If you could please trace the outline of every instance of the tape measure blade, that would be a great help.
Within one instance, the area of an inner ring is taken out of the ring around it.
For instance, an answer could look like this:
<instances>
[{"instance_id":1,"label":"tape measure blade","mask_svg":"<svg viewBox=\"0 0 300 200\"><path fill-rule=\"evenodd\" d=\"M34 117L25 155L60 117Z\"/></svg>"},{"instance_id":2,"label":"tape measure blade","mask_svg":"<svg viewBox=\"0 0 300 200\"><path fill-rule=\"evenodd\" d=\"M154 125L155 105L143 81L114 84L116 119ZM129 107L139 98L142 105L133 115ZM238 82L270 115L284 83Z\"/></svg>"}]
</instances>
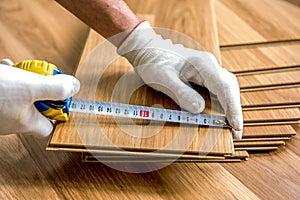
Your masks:
<instances>
[{"instance_id":1,"label":"tape measure blade","mask_svg":"<svg viewBox=\"0 0 300 200\"><path fill-rule=\"evenodd\" d=\"M91 100L87 100L83 99L73 98L70 107L70 112L78 112L94 114L106 115L110 116L123 117L137 119L142 119L168 122L190 124L199 125L203 125L217 127L229 127L226 122L225 116L220 116L204 114L193 114L185 111L173 110L168 109L151 107L126 104L111 102L107 102Z\"/></svg>"}]
</instances>

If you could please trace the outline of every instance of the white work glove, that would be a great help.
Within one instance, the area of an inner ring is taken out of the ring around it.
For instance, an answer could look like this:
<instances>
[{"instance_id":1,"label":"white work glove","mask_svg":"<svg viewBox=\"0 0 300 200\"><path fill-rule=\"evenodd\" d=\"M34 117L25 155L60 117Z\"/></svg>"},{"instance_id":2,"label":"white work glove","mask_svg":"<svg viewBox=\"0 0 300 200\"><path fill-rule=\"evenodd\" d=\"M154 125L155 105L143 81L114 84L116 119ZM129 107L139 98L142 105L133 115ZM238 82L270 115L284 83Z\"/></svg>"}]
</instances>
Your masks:
<instances>
[{"instance_id":1,"label":"white work glove","mask_svg":"<svg viewBox=\"0 0 300 200\"><path fill-rule=\"evenodd\" d=\"M240 139L242 136L243 122L242 111L240 103L240 95L239 86L235 75L227 71L219 65L213 54L188 48L178 44L174 45L171 40L165 40L153 30L148 22L143 22L132 31L122 43L118 49L118 54L125 56L134 67L136 72L143 80L147 84L151 87L166 94L174 100L179 105L184 109L193 113L199 113L203 111L205 107L205 103L203 97L185 83L192 82L205 87L211 92L216 95L223 108L229 123L231 125L235 138Z\"/></svg>"},{"instance_id":2,"label":"white work glove","mask_svg":"<svg viewBox=\"0 0 300 200\"><path fill-rule=\"evenodd\" d=\"M1 61L0 62L0 135L15 133L21 133L42 136L47 136L53 131L53 124L36 109L33 103L39 100L62 100L72 96L79 91L80 85L79 81L74 77L67 75L45 76L23 70L18 68L12 67L13 64L10 60L6 59Z\"/></svg>"}]
</instances>

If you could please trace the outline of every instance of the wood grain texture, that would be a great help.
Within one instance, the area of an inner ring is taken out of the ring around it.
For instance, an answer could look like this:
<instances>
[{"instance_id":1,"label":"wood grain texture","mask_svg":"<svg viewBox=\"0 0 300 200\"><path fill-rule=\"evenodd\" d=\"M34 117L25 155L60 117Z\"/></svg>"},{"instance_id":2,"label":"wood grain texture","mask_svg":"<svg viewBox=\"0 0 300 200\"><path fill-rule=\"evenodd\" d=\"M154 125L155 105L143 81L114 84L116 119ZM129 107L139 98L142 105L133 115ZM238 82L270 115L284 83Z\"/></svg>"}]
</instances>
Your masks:
<instances>
[{"instance_id":1,"label":"wood grain texture","mask_svg":"<svg viewBox=\"0 0 300 200\"><path fill-rule=\"evenodd\" d=\"M51 186L51 184L47 181L46 176L34 161L29 152L25 147L22 142L17 135L10 135L6 136L1 136L0 145L1 145L0 152L1 157L0 172L0 197L3 199L12 199L29 198L30 196L34 198L41 199L48 195L54 198L59 198L59 196L56 192ZM30 185L30 187L26 186Z\"/></svg>"},{"instance_id":2,"label":"wood grain texture","mask_svg":"<svg viewBox=\"0 0 300 200\"><path fill-rule=\"evenodd\" d=\"M267 122L286 121L296 121L300 119L300 112L298 108L284 108L282 109L260 110L243 111L243 115L244 121L245 123L262 122Z\"/></svg>"},{"instance_id":3,"label":"wood grain texture","mask_svg":"<svg viewBox=\"0 0 300 200\"><path fill-rule=\"evenodd\" d=\"M288 146L293 142L298 142L293 140L287 143L287 147L282 146L278 150L265 153L251 154L250 158L247 162L241 163L238 165L227 163L229 164L222 164L222 166L236 176L243 183L248 183L249 188L250 188L262 199L276 198L277 199L299 199L300 196L299 191L299 178L300 172L298 167L299 161L299 154L294 153ZM259 185L264 185L264 187L259 187ZM273 159L275 155L277 159ZM276 187L274 184L276 181ZM255 181L252 179L255 178Z\"/></svg>"},{"instance_id":4,"label":"wood grain texture","mask_svg":"<svg viewBox=\"0 0 300 200\"><path fill-rule=\"evenodd\" d=\"M238 148L239 147L258 147L273 146L271 147L276 146L285 145L285 142L283 141L254 141L248 142L242 141L244 142L235 141L234 144L234 146Z\"/></svg>"},{"instance_id":5,"label":"wood grain texture","mask_svg":"<svg viewBox=\"0 0 300 200\"><path fill-rule=\"evenodd\" d=\"M291 136L296 135L296 131L294 130L292 126L288 125L272 125L268 126L248 126L244 128L243 137L244 138L249 138L268 137L278 137Z\"/></svg>"},{"instance_id":6,"label":"wood grain texture","mask_svg":"<svg viewBox=\"0 0 300 200\"><path fill-rule=\"evenodd\" d=\"M278 89L270 90L258 91L254 91L242 92L241 95L241 103L243 108L252 107L266 106L273 105L295 105L296 108L300 103L300 87L295 87L297 88L290 88Z\"/></svg>"},{"instance_id":7,"label":"wood grain texture","mask_svg":"<svg viewBox=\"0 0 300 200\"><path fill-rule=\"evenodd\" d=\"M291 139L284 148L268 153L250 154L251 158L246 162L217 164L211 163L199 163L196 167L195 163L186 163L174 164L159 170L142 174L121 172L99 163L89 164L81 163L80 155L68 152L46 151L48 138L35 138L31 136L1 136L0 147L0 195L1 199L86 199L90 198L99 199L224 199L299 199L299 141L299 134ZM0 17L7 16L4 20L15 20L19 23L31 24L31 20L43 20L39 15L39 19L26 17L37 11L34 4L39 3L44 16L60 16L57 12L67 16L61 17L55 17L53 23L63 24L67 21L66 25L55 31L43 23L35 24L34 29L27 29L26 36L12 38L6 35L2 37L1 44L8 48L18 39L18 46L27 47L17 51L11 50L3 56L17 60L29 57L26 51L30 51L30 58L50 58L49 61L59 60L61 67L69 65L70 69L63 69L72 72L74 66L69 64L79 60L80 49L63 43L84 45L85 42L80 40L81 36L76 34L76 28L69 24L79 22L75 19L70 21L66 11L60 8L51 0L31 0L24 2L16 0L0 1L1 12L4 7L6 12L2 12ZM44 42L48 41L47 37L54 38L64 37L60 32L73 32L73 35L59 42L59 45L65 45L65 52L53 49L46 51L44 46L37 45L33 50L28 44L34 44L37 37L44 35ZM8 22L5 30L1 28L1 35L5 33L12 35L19 33L25 34L21 25L10 27ZM127 164L127 168L135 169L148 168L156 164L149 163L136 166ZM275 129L268 129L268 133L281 134ZM249 132L260 133L266 129L262 128ZM281 127L280 131L294 133ZM250 127L245 127L245 134ZM15 8L16 3L22 6ZM152 7L158 6L148 3ZM68 41L71 37L75 41Z\"/></svg>"},{"instance_id":8,"label":"wood grain texture","mask_svg":"<svg viewBox=\"0 0 300 200\"><path fill-rule=\"evenodd\" d=\"M62 149L76 147L79 152L86 148L93 149L111 149L116 147L128 150L143 150L152 151L159 150L163 152L180 152L185 151L191 153L201 152L214 155L233 154L232 136L228 129L215 129L203 127L192 127L169 124L164 125L159 123L147 123L143 122L138 125L132 125L131 121L116 121L111 117L98 116L95 121L95 116L91 115L72 113L70 122L62 124L58 124L49 144L49 147L57 148L62 147ZM95 47L101 39L95 32L91 31L79 66L76 72L76 76L81 82L81 90L75 97L87 99L95 99L105 101L110 101L150 106L155 105L160 105L166 108L173 109L179 109L175 103L163 94L146 87L139 77L133 72L130 64L123 58L119 58L109 65L105 70L101 71L98 66L103 65L108 48ZM215 102L214 98L210 100L207 91L200 88L199 92L206 96L206 100L208 106L205 113L223 114L218 104L210 107L210 101ZM207 9L211 9L212 4L207 1L203 1L203 6ZM197 20L197 24L193 27L180 27L185 31L200 26ZM172 24L176 24L177 21L171 23L163 22L166 27L172 28ZM201 25L202 27L211 26L211 24L207 23L207 19ZM209 35L206 45L211 45L214 43L207 43L213 38ZM90 87L94 85L98 85L95 92ZM175 2L169 2L171 9ZM204 12L205 16L213 13ZM182 10L181 12L185 12L189 7ZM193 36L198 36L194 32ZM88 55L90 52L92 56Z\"/></svg>"},{"instance_id":9,"label":"wood grain texture","mask_svg":"<svg viewBox=\"0 0 300 200\"><path fill-rule=\"evenodd\" d=\"M225 46L243 44L259 43L275 41L291 40L300 39L300 28L299 23L300 14L298 6L287 1L275 0L218 0L215 7L216 7L218 30L221 46Z\"/></svg>"},{"instance_id":10,"label":"wood grain texture","mask_svg":"<svg viewBox=\"0 0 300 200\"><path fill-rule=\"evenodd\" d=\"M230 71L235 73L250 72L282 68L288 68L292 66L300 66L300 57L298 53L300 50L300 46L299 42L295 43L283 44L278 44L262 46L251 47L243 48L223 49L221 50L223 67Z\"/></svg>"},{"instance_id":11,"label":"wood grain texture","mask_svg":"<svg viewBox=\"0 0 300 200\"><path fill-rule=\"evenodd\" d=\"M82 42L86 39L88 27L82 23L76 18L67 12L54 2L45 0L41 1L31 1L29 2L20 0L8 1L1 1L0 6L1 13L0 18L0 25L1 35L0 42L1 46L0 59L5 58L9 58L14 62L31 59L42 59L54 63L62 69L65 73L69 74L73 73L75 67L78 63L79 57L84 46Z\"/></svg>"},{"instance_id":12,"label":"wood grain texture","mask_svg":"<svg viewBox=\"0 0 300 200\"><path fill-rule=\"evenodd\" d=\"M144 1L143 4L136 3L136 0L126 0L129 6L137 13L147 14L151 14L155 16L153 25L156 27L160 27L170 29L181 33L190 37L200 45L196 45L185 40L175 39L177 38L172 38L174 43L180 43L192 48L204 50L208 51L214 54L220 62L220 58L219 43L217 33L217 28L215 16L214 1L200 0L186 0L182 1L174 0L162 1L158 0Z\"/></svg>"},{"instance_id":13,"label":"wood grain texture","mask_svg":"<svg viewBox=\"0 0 300 200\"><path fill-rule=\"evenodd\" d=\"M254 74L250 75L245 75L237 76L237 77L241 91L250 90L265 90L269 88L284 87L296 87L293 85L300 84L300 68L298 67L296 68L291 70L285 71L271 71L267 73Z\"/></svg>"}]
</instances>

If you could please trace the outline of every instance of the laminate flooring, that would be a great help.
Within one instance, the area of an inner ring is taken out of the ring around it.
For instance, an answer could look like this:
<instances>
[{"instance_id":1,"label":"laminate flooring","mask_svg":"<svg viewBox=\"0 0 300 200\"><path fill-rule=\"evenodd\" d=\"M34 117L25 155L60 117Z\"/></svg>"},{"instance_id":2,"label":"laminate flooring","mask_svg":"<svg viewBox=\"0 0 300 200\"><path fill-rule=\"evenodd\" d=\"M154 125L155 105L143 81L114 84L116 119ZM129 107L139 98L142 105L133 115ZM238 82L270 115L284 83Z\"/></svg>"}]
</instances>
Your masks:
<instances>
[{"instance_id":1,"label":"laminate flooring","mask_svg":"<svg viewBox=\"0 0 300 200\"><path fill-rule=\"evenodd\" d=\"M109 117L97 117L90 115L79 114L72 113L70 122L58 124L49 144L48 149L61 147L62 151L67 147L74 149L77 147L77 151L81 152L82 148L95 149L108 149L116 147L132 151L140 150L170 152L168 151L179 152L185 151L191 153L206 153L209 155L228 155L233 153L232 135L228 129L220 129L201 127L186 127L174 125L152 123L141 126L133 126L127 121L123 122L119 121L115 122L113 118ZM106 53L110 47L106 48L101 48L106 44L101 44L94 48L101 39L95 32L91 31L87 41L86 49L84 51L81 61L75 75L81 82L81 91L74 97L89 99L93 99L95 93L97 100L127 103L150 106L155 104L159 104L166 108L178 109L178 106L166 96L151 89L142 85L144 85L140 78L132 71L132 67L125 59L121 58L112 63L108 68L101 71L98 66L105 66L105 59L110 56ZM195 12L193 17L205 18L202 16L210 15L214 12L207 12L208 9L212 10L212 5L207 1L203 1L202 8L207 11L200 14ZM208 23L209 16L206 20L199 21L193 26L180 27L183 32L198 26L203 27L211 27L211 23ZM209 48L217 42L210 42L210 40L217 40L210 36L203 34L201 38ZM216 108L208 107L206 113L222 114L220 107L216 104ZM173 22L166 18L164 23L160 20L159 22L170 28L178 21ZM141 13L141 17L156 21L156 17L152 17L149 13ZM178 1L170 2L167 8L177 5ZM137 8L138 12L147 12L142 9ZM154 12L155 16L159 16L159 10ZM205 96L210 97L206 92L200 91ZM180 12L186 12L190 7L184 9ZM93 85L98 86L93 93ZM182 38L175 35L175 40ZM127 96L136 90L131 97ZM210 101L207 97L207 106ZM195 33L191 36L198 37ZM114 97L115 93L120 96ZM181 19L176 20L184 20L186 16ZM212 32L208 30L205 34ZM144 86L137 90L139 86ZM101 127L99 130L98 123ZM99 134L101 131L104 135ZM112 51L116 51L113 47Z\"/></svg>"},{"instance_id":2,"label":"laminate flooring","mask_svg":"<svg viewBox=\"0 0 300 200\"><path fill-rule=\"evenodd\" d=\"M300 19L299 7L291 1L273 0L217 0L215 4L217 16L217 21L220 44L221 46L233 46L251 44L268 43L278 41L291 41L300 39L300 34L299 17Z\"/></svg>"},{"instance_id":3,"label":"laminate flooring","mask_svg":"<svg viewBox=\"0 0 300 200\"><path fill-rule=\"evenodd\" d=\"M76 153L56 151L45 151L49 138L37 138L26 135L15 135L1 136L0 145L1 160L0 165L0 195L2 199L85 199L89 198L102 199L175 199L179 198L192 199L299 199L299 140L300 127L298 124L291 126L287 125L267 126L249 126L244 128L244 138L283 136L293 136L284 146L277 147L275 151L256 153L251 152L249 160L245 162L219 163L175 163L156 171L145 173L129 173L116 170L113 167L121 166L128 170L150 169L160 164L156 163L144 163L139 165L118 163L111 167L100 163L81 163L81 155ZM1 57L8 57L15 61L26 59L45 59L58 65L66 72L72 72L79 61L79 56L85 43L87 27L81 23L53 1L47 0L40 1L34 0L25 1L13 0L7 1L0 1L0 8L2 12L0 16L0 24L5 26L1 31L1 48L6 47L0 51ZM148 1L139 7L149 7L148 10L157 9L157 5ZM48 26L44 19L50 21L53 26ZM200 1L189 1L191 5ZM175 15L163 15L166 17L175 17ZM178 26L185 24L183 20ZM177 9L174 4L173 11ZM43 36L43 40L38 39ZM15 47L19 47L17 52Z\"/></svg>"}]
</instances>

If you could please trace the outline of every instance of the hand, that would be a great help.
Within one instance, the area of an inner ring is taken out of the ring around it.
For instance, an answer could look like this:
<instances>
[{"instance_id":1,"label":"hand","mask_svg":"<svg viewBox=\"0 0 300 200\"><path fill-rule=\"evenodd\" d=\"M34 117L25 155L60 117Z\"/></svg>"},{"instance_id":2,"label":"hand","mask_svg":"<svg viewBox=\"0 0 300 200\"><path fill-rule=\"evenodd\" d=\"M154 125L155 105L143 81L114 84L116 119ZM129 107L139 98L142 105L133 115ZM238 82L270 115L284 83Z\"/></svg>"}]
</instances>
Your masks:
<instances>
[{"instance_id":1,"label":"hand","mask_svg":"<svg viewBox=\"0 0 300 200\"><path fill-rule=\"evenodd\" d=\"M68 98L78 92L80 85L79 81L74 77L67 75L45 76L23 70L18 68L12 67L13 64L10 60L6 59L0 62L0 95L0 134L22 133L43 136L47 136L52 132L53 124L36 109L33 103L39 100L60 100Z\"/></svg>"},{"instance_id":2,"label":"hand","mask_svg":"<svg viewBox=\"0 0 300 200\"><path fill-rule=\"evenodd\" d=\"M144 81L147 84L153 88L166 94L171 97L174 101L184 109L193 113L199 113L203 111L205 107L205 103L203 97L193 89L186 84L189 81L205 87L211 92L215 94L219 100L224 110L229 123L233 129L234 136L239 140L242 136L243 120L240 102L240 93L238 83L235 75L227 71L219 65L215 57L210 53L187 48L181 45L175 45L169 40L165 40L152 29L148 22L143 22L134 30L128 36L118 49L118 53L126 57L130 63L134 66L137 73Z\"/></svg>"}]
</instances>

